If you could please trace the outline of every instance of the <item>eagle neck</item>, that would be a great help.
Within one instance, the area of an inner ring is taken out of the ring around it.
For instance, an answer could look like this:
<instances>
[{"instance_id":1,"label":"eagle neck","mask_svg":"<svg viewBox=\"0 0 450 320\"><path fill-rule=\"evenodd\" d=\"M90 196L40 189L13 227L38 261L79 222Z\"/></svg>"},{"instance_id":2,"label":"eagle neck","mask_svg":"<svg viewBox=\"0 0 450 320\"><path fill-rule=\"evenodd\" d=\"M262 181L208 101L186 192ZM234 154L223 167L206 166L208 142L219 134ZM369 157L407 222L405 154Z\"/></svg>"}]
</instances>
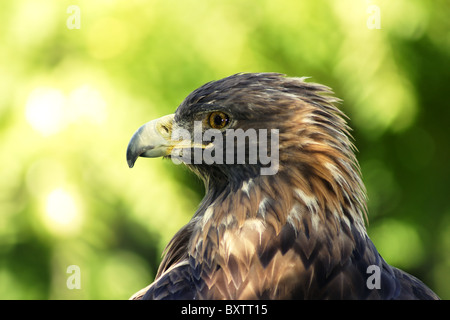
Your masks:
<instances>
[{"instance_id":1,"label":"eagle neck","mask_svg":"<svg viewBox=\"0 0 450 320\"><path fill-rule=\"evenodd\" d=\"M333 181L324 184L323 190L319 188L312 194L311 185L304 184L305 178L300 171L287 172L282 170L277 176L260 176L243 181L240 185L232 184L215 185L212 189L207 187L207 192L194 218L196 226L191 238L189 255L194 256L197 262L207 260L209 265L213 263L219 263L220 247L226 232L243 234L243 228L250 226L262 227L266 230L270 230L277 236L286 226L293 229L295 235L306 234L309 238L314 233L322 233L338 239L341 235L352 239L355 232L360 236L365 237L366 233L363 217L364 213L364 204L362 205L359 198L343 196L329 190L330 186L338 185Z\"/></svg>"}]
</instances>

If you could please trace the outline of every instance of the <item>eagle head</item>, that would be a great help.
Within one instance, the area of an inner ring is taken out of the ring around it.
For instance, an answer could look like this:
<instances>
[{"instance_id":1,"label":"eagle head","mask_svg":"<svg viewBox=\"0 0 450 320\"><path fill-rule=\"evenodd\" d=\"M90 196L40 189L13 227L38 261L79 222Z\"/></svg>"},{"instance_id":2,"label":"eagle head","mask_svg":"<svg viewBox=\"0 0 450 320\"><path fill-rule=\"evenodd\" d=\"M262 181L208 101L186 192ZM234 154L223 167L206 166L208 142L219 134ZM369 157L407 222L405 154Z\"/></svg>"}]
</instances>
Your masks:
<instances>
[{"instance_id":1,"label":"eagle head","mask_svg":"<svg viewBox=\"0 0 450 320\"><path fill-rule=\"evenodd\" d=\"M318 202L326 202L323 198L332 195L347 203L354 202L361 214L365 209L365 195L347 126L341 111L332 104L339 101L326 86L305 82L305 78L290 78L274 73L241 73L220 80L207 83L189 94L174 113L152 121L139 128L130 141L127 152L128 165L133 167L137 157L166 157L185 164L202 178L208 190L229 185L233 191L257 177L266 176L267 181L283 179L289 184L301 183L305 193L318 196Z\"/></svg>"}]
</instances>

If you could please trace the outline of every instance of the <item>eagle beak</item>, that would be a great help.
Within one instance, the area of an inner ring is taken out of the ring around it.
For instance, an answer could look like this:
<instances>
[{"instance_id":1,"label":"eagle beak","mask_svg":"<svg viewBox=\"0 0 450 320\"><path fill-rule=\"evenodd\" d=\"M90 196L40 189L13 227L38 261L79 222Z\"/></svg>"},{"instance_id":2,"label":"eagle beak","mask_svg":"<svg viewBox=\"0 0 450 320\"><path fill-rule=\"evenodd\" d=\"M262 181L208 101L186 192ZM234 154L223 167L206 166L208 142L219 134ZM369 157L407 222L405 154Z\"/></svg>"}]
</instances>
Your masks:
<instances>
[{"instance_id":1,"label":"eagle beak","mask_svg":"<svg viewBox=\"0 0 450 320\"><path fill-rule=\"evenodd\" d=\"M126 155L128 165L131 169L133 167L138 157L147 157L150 158L168 156L173 148L173 143L171 138L172 134L172 126L174 117L174 113L166 116L151 121L141 126L134 134L129 142Z\"/></svg>"}]
</instances>

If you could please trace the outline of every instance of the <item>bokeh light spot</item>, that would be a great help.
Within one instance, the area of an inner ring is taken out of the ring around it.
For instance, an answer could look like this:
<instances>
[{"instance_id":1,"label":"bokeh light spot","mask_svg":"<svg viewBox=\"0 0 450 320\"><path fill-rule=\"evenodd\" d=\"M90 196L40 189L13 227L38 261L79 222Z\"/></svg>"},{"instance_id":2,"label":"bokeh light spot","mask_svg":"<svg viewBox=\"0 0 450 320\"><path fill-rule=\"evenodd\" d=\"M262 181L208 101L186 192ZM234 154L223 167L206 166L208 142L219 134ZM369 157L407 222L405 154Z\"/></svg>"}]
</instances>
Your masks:
<instances>
[{"instance_id":1,"label":"bokeh light spot","mask_svg":"<svg viewBox=\"0 0 450 320\"><path fill-rule=\"evenodd\" d=\"M73 196L69 193L61 188L56 188L47 196L45 211L45 222L51 231L60 235L68 235L76 233L79 229L81 225L81 218L79 209Z\"/></svg>"},{"instance_id":2,"label":"bokeh light spot","mask_svg":"<svg viewBox=\"0 0 450 320\"><path fill-rule=\"evenodd\" d=\"M33 129L45 136L48 136L57 133L63 129L64 125L64 110L65 98L62 92L59 90L51 88L38 88L33 90L30 95L26 105L26 119Z\"/></svg>"}]
</instances>

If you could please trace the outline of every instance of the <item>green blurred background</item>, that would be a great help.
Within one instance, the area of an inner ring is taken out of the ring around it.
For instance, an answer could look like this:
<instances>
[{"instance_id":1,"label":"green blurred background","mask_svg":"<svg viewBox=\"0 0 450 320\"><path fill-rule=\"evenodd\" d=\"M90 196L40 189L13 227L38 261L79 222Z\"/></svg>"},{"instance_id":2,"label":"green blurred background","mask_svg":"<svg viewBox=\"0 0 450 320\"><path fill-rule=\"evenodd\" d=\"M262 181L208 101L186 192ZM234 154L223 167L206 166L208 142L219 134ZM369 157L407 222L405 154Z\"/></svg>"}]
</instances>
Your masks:
<instances>
[{"instance_id":1,"label":"green blurred background","mask_svg":"<svg viewBox=\"0 0 450 320\"><path fill-rule=\"evenodd\" d=\"M176 231L190 219L203 195L203 185L183 167L161 159L139 160L133 171L128 168L125 159L127 143L136 129L149 120L173 112L189 92L206 82L240 72L280 72L292 76L311 76L310 80L331 86L344 102L342 108L350 116L363 175L369 194L369 233L386 261L419 277L443 298L450 299L450 238L449 169L450 107L447 96L450 83L450 2L446 0L388 0L252 1L157 0L99 1L2 0L0 14L0 299L125 299L152 281L165 245ZM69 289L71 264L80 267L79 288Z\"/></svg>"}]
</instances>

